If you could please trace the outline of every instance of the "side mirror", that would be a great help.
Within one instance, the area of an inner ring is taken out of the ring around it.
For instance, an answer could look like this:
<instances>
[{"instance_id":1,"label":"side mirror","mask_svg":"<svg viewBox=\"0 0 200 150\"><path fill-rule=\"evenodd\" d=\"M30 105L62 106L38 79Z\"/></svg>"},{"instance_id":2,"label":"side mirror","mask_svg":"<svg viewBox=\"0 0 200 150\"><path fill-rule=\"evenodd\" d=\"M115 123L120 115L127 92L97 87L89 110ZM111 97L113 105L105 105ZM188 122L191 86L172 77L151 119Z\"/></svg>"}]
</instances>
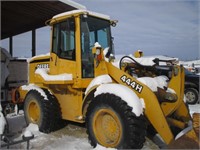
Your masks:
<instances>
[{"instance_id":1,"label":"side mirror","mask_svg":"<svg viewBox=\"0 0 200 150\"><path fill-rule=\"evenodd\" d=\"M111 20L110 23L111 26L116 27L116 26L118 22L118 20Z\"/></svg>"}]
</instances>

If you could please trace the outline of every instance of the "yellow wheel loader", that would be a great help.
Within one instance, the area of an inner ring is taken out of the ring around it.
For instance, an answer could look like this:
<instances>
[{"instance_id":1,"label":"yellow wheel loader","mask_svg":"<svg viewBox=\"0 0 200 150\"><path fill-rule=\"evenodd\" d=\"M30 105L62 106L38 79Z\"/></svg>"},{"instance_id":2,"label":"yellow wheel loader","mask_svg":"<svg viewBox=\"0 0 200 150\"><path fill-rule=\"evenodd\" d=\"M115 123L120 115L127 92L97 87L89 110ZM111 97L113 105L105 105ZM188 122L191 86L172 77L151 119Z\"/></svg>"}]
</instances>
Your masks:
<instances>
[{"instance_id":1,"label":"yellow wheel loader","mask_svg":"<svg viewBox=\"0 0 200 150\"><path fill-rule=\"evenodd\" d=\"M184 70L182 66L177 66L173 61L156 59L150 60L154 65L145 65L138 60L143 58L136 58L129 56L124 56L118 62L113 56L113 48L111 32L111 26L115 26L118 21L112 20L108 16L84 10L76 10L57 15L45 23L51 26L52 31L51 36L51 50L49 54L33 57L29 62L29 84L21 86L15 98L24 103L24 108L25 118L27 123L36 123L39 127L40 131L47 133L57 130L62 126L63 120L66 120L86 124L87 132L90 143L94 147L98 144L108 147L123 149L142 148L145 141L145 137L150 134L159 134L166 144L173 142L178 133L183 130L187 132L194 140L198 145L198 139L195 139L195 133L192 127L192 120L187 107L184 101ZM159 80L165 83L163 86L155 86L153 83L153 88L147 84ZM164 77L160 71L162 67L168 72ZM160 65L163 60L166 65L164 66Z\"/></svg>"}]
</instances>

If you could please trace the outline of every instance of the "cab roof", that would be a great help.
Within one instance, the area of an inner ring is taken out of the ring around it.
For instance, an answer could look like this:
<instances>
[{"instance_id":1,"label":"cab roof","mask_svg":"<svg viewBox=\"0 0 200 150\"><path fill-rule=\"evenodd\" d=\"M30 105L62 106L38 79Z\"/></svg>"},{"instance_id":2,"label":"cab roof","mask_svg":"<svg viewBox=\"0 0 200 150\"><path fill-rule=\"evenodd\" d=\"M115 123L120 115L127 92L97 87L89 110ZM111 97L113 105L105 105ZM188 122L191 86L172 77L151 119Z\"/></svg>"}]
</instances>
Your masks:
<instances>
[{"instance_id":1,"label":"cab roof","mask_svg":"<svg viewBox=\"0 0 200 150\"><path fill-rule=\"evenodd\" d=\"M70 11L58 14L58 15L53 16L52 20L55 19L57 19L62 18L62 19L66 18L70 16L76 15L83 14L94 16L100 18L108 20L110 20L110 16L99 13L94 12L86 10L74 10Z\"/></svg>"}]
</instances>

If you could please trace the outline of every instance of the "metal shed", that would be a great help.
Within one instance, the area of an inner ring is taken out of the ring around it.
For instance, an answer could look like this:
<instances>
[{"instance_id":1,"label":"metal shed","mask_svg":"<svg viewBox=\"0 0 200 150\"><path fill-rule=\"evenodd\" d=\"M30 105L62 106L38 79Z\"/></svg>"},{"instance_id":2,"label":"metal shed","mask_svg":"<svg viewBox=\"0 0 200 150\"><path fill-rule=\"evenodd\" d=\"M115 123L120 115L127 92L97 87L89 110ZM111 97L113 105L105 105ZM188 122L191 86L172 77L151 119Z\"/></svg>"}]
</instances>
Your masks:
<instances>
[{"instance_id":1,"label":"metal shed","mask_svg":"<svg viewBox=\"0 0 200 150\"><path fill-rule=\"evenodd\" d=\"M20 1L22 0L18 1L1 1L1 40L8 38L9 38L9 51L12 56L13 52L13 43L13 36L29 31L32 31L32 56L36 55L35 54L35 48L36 34L35 30L44 26L45 26L45 21L52 18L55 15L60 13L77 9L86 9L85 6L79 4L70 0L63 0L57 1L59 0L45 1L34 1L30 0L26 1Z\"/></svg>"}]
</instances>

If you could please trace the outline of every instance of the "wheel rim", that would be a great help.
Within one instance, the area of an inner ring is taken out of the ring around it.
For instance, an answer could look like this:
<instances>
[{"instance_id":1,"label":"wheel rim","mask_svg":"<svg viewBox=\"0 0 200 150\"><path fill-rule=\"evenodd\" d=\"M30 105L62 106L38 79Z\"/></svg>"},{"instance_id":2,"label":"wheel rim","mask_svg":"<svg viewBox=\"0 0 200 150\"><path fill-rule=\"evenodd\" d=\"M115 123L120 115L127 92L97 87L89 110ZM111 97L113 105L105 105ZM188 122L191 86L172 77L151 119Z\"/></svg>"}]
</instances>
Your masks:
<instances>
[{"instance_id":1,"label":"wheel rim","mask_svg":"<svg viewBox=\"0 0 200 150\"><path fill-rule=\"evenodd\" d=\"M194 99L196 98L194 93L190 91L189 91L185 94L186 96L186 98L188 102L192 102L196 100Z\"/></svg>"},{"instance_id":2,"label":"wheel rim","mask_svg":"<svg viewBox=\"0 0 200 150\"><path fill-rule=\"evenodd\" d=\"M113 110L105 109L99 109L95 114L93 120L93 128L95 136L96 137L98 142L102 145L106 147L117 147L117 146L120 142L122 135L122 126L120 120L117 115L117 114L112 111Z\"/></svg>"},{"instance_id":3,"label":"wheel rim","mask_svg":"<svg viewBox=\"0 0 200 150\"><path fill-rule=\"evenodd\" d=\"M40 119L40 112L41 114L40 109L38 102L34 100L31 100L28 106L28 112L29 120L33 123L34 123L38 124Z\"/></svg>"}]
</instances>

